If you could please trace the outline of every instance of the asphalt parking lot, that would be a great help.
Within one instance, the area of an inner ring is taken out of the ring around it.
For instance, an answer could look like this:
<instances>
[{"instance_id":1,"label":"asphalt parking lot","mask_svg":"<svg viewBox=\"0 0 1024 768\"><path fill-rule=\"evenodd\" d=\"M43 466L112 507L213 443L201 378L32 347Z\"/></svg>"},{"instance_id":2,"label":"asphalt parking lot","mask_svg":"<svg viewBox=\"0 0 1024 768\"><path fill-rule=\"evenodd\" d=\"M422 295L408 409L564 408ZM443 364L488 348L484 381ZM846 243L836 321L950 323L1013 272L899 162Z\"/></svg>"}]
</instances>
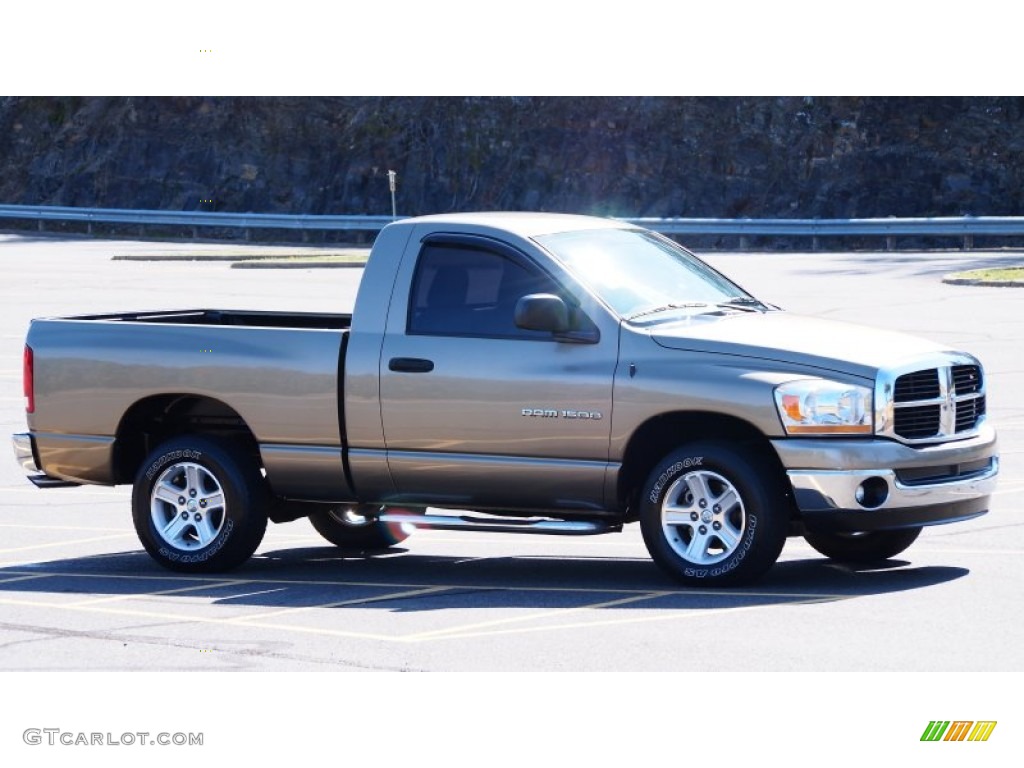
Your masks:
<instances>
[{"instance_id":1,"label":"asphalt parking lot","mask_svg":"<svg viewBox=\"0 0 1024 768\"><path fill-rule=\"evenodd\" d=\"M255 558L234 573L200 578L164 572L144 554L131 527L128 488L34 489L11 458L0 463L0 670L173 670L704 671L911 671L1020 672L1024 667L1022 492L1024 488L1024 406L1015 395L1024 390L1024 289L963 287L942 284L943 273L1022 258L1011 252L708 254L706 259L760 297L793 311L902 330L946 342L980 356L989 376L989 413L1001 435L1002 475L990 514L967 523L927 529L912 548L884 568L854 569L829 562L796 538L788 542L780 562L756 587L708 591L679 589L651 565L635 525L620 534L583 538L418 532L390 553L370 558L341 556L303 520L271 527ZM0 425L5 433L24 430L20 349L32 316L200 306L350 312L361 269L238 270L221 261L111 261L114 254L220 247L0 235Z\"/></svg>"}]
</instances>

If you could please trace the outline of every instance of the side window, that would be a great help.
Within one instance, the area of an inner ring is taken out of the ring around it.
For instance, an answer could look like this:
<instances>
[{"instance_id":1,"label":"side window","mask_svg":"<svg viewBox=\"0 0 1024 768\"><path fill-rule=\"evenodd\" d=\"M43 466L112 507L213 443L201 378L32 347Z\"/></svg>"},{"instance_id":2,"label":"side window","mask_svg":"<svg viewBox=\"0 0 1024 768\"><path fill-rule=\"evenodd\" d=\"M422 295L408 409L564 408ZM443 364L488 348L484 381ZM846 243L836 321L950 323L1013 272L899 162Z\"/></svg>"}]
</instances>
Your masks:
<instances>
[{"instance_id":1,"label":"side window","mask_svg":"<svg viewBox=\"0 0 1024 768\"><path fill-rule=\"evenodd\" d=\"M412 283L408 328L410 334L454 335L534 339L551 339L550 334L517 328L514 323L514 308L519 298L530 293L559 292L557 285L546 275L495 252L472 246L427 243L421 251Z\"/></svg>"}]
</instances>

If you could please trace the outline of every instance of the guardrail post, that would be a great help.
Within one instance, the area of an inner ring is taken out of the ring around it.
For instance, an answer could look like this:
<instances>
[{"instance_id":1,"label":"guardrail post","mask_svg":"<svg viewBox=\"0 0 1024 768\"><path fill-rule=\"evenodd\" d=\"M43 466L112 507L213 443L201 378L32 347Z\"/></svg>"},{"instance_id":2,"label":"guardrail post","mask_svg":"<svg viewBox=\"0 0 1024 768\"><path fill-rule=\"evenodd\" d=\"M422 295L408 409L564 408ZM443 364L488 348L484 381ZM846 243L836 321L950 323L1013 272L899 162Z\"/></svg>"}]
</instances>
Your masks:
<instances>
[{"instance_id":1,"label":"guardrail post","mask_svg":"<svg viewBox=\"0 0 1024 768\"><path fill-rule=\"evenodd\" d=\"M812 251L818 251L819 247L819 239L816 235L812 237Z\"/></svg>"},{"instance_id":2,"label":"guardrail post","mask_svg":"<svg viewBox=\"0 0 1024 768\"><path fill-rule=\"evenodd\" d=\"M973 235L965 235L963 239L963 250L967 251L973 248Z\"/></svg>"},{"instance_id":3,"label":"guardrail post","mask_svg":"<svg viewBox=\"0 0 1024 768\"><path fill-rule=\"evenodd\" d=\"M749 241L747 236L741 234L739 241L739 247L740 251L748 249Z\"/></svg>"},{"instance_id":4,"label":"guardrail post","mask_svg":"<svg viewBox=\"0 0 1024 768\"><path fill-rule=\"evenodd\" d=\"M895 250L895 237L889 234L886 238L886 250L891 251Z\"/></svg>"},{"instance_id":5,"label":"guardrail post","mask_svg":"<svg viewBox=\"0 0 1024 768\"><path fill-rule=\"evenodd\" d=\"M37 223L37 228L39 232L41 232L45 231L44 226L44 221L40 218Z\"/></svg>"}]
</instances>

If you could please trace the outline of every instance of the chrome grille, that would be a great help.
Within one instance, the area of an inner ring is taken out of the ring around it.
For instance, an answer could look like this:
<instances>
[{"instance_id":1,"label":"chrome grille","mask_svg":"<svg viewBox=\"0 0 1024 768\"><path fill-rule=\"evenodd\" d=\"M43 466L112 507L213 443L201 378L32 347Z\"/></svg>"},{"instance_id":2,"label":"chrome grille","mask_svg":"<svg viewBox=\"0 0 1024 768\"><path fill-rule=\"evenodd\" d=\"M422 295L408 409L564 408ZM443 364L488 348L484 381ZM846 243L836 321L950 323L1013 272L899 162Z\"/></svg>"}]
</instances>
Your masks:
<instances>
[{"instance_id":1,"label":"chrome grille","mask_svg":"<svg viewBox=\"0 0 1024 768\"><path fill-rule=\"evenodd\" d=\"M952 372L954 385L954 389L957 395L963 395L980 392L982 388L982 380L980 367L972 365L960 365L952 367Z\"/></svg>"},{"instance_id":2,"label":"chrome grille","mask_svg":"<svg viewBox=\"0 0 1024 768\"><path fill-rule=\"evenodd\" d=\"M922 439L938 436L941 419L941 405L933 405L898 407L895 414L895 431L899 436L909 439Z\"/></svg>"},{"instance_id":3,"label":"chrome grille","mask_svg":"<svg viewBox=\"0 0 1024 768\"><path fill-rule=\"evenodd\" d=\"M950 439L975 430L984 416L986 407L982 369L977 365L954 365L946 367L930 368L906 373L896 378L893 390L893 433L904 440L913 442Z\"/></svg>"},{"instance_id":4,"label":"chrome grille","mask_svg":"<svg viewBox=\"0 0 1024 768\"><path fill-rule=\"evenodd\" d=\"M897 403L931 399L940 397L940 387L937 369L929 369L906 374L898 378L896 382L894 398Z\"/></svg>"}]
</instances>

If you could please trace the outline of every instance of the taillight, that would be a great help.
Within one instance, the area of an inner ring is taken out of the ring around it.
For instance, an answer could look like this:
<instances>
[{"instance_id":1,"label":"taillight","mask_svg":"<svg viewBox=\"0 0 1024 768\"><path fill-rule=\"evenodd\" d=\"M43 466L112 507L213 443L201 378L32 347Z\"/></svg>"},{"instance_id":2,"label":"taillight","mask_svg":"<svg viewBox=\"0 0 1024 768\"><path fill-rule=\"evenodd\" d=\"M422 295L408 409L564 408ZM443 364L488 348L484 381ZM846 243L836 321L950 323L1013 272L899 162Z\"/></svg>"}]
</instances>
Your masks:
<instances>
[{"instance_id":1,"label":"taillight","mask_svg":"<svg viewBox=\"0 0 1024 768\"><path fill-rule=\"evenodd\" d=\"M24 349L23 368L23 379L26 410L27 413L34 413L34 394L33 351L27 344Z\"/></svg>"}]
</instances>

